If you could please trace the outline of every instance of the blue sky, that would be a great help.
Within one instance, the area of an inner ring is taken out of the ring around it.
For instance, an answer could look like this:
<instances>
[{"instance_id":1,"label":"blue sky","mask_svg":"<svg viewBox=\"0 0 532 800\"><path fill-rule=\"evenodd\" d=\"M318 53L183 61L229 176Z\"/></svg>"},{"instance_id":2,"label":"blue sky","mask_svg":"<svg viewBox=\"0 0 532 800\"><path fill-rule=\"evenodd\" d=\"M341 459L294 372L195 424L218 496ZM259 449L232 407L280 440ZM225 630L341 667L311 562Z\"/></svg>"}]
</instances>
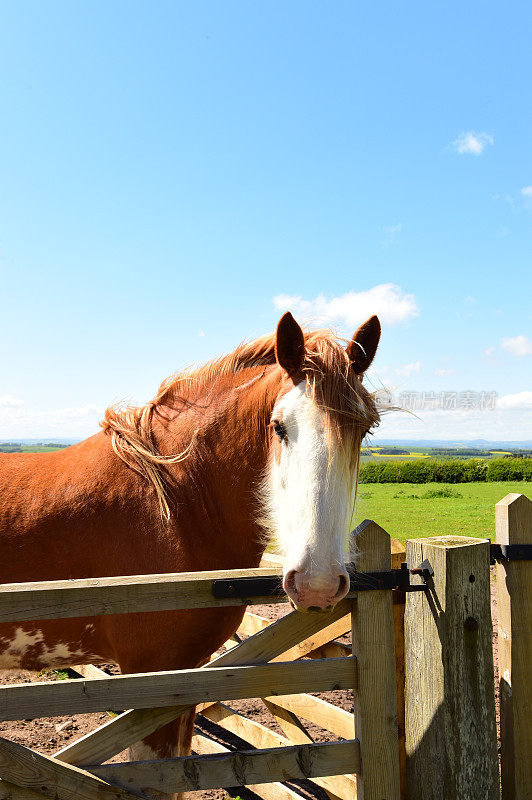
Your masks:
<instances>
[{"instance_id":1,"label":"blue sky","mask_svg":"<svg viewBox=\"0 0 532 800\"><path fill-rule=\"evenodd\" d=\"M121 399L144 403L167 373L232 349L239 341L272 329L285 306L302 321L333 323L345 335L374 311L384 319L382 344L369 381L404 392L496 391L500 400L493 411L424 410L419 419L389 414L379 430L382 437L532 439L532 355L531 250L532 196L530 3L427 3L200 2L1 3L0 7L0 235L1 307L0 438L90 435L107 403Z\"/></svg>"}]
</instances>

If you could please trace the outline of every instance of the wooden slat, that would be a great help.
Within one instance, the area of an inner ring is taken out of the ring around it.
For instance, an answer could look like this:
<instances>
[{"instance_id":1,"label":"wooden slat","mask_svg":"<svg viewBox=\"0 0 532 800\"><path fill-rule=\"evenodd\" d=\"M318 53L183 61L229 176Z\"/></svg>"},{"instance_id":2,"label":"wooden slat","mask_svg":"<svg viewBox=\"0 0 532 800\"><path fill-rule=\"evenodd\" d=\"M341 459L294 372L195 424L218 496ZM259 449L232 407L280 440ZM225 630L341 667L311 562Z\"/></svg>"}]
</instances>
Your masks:
<instances>
[{"instance_id":1,"label":"wooden slat","mask_svg":"<svg viewBox=\"0 0 532 800\"><path fill-rule=\"evenodd\" d=\"M327 775L341 775L352 769L360 771L359 744L357 739L345 742L334 742L293 746L206 756L193 756L175 759L103 765L90 768L91 772L119 784L134 787L143 787L147 790L173 792L265 783L284 780L312 778Z\"/></svg>"},{"instance_id":2,"label":"wooden slat","mask_svg":"<svg viewBox=\"0 0 532 800\"><path fill-rule=\"evenodd\" d=\"M307 655L310 652L320 647L328 644L332 640L339 636L343 635L350 630L351 624L350 614L328 625L303 641L297 644L290 650L283 654L283 660L295 660Z\"/></svg>"},{"instance_id":3,"label":"wooden slat","mask_svg":"<svg viewBox=\"0 0 532 800\"><path fill-rule=\"evenodd\" d=\"M143 709L128 711L78 740L61 749L55 756L63 761L80 765L92 764L105 761L184 713L191 706L181 705L176 707L168 708ZM221 655L209 665L212 667L256 663L264 663L290 649L294 644L311 635L325 625L344 616L351 602L345 599L327 614L316 612L292 612L231 650Z\"/></svg>"},{"instance_id":4,"label":"wooden slat","mask_svg":"<svg viewBox=\"0 0 532 800\"><path fill-rule=\"evenodd\" d=\"M532 799L532 683L530 679L532 660L532 561L508 561L497 564L499 674L501 734L501 772L503 800ZM532 544L532 503L525 495L513 493L508 495L495 506L496 518L496 541L500 544Z\"/></svg>"},{"instance_id":5,"label":"wooden slat","mask_svg":"<svg viewBox=\"0 0 532 800\"><path fill-rule=\"evenodd\" d=\"M246 612L237 632L240 636L244 636L248 637L254 635L267 627L271 624L271 620L251 612L246 611Z\"/></svg>"},{"instance_id":6,"label":"wooden slat","mask_svg":"<svg viewBox=\"0 0 532 800\"><path fill-rule=\"evenodd\" d=\"M359 592L358 602L353 603L352 624L353 653L360 661L359 687L354 696L355 729L360 740L363 774L357 781L358 800L400 800L400 786L395 667L395 653L392 597L389 591ZM390 570L390 536L374 522L367 520L357 528L357 543L360 555L357 560L357 568L361 571L379 571Z\"/></svg>"},{"instance_id":7,"label":"wooden slat","mask_svg":"<svg viewBox=\"0 0 532 800\"><path fill-rule=\"evenodd\" d=\"M332 641L306 653L307 657L312 658L332 658L345 657L350 655L352 651L351 646L337 641Z\"/></svg>"},{"instance_id":8,"label":"wooden slat","mask_svg":"<svg viewBox=\"0 0 532 800\"><path fill-rule=\"evenodd\" d=\"M390 539L391 559L391 569L399 569L402 563L406 561L406 552L405 545L399 540L393 538Z\"/></svg>"},{"instance_id":9,"label":"wooden slat","mask_svg":"<svg viewBox=\"0 0 532 800\"><path fill-rule=\"evenodd\" d=\"M287 602L285 597L268 597L215 599L212 593L212 584L215 579L227 579L227 570L189 573L174 573L133 576L122 576L9 584L2 584L0 590L0 622L27 621L155 611L248 605L263 603ZM280 568L232 569L231 578L280 576Z\"/></svg>"},{"instance_id":10,"label":"wooden slat","mask_svg":"<svg viewBox=\"0 0 532 800\"><path fill-rule=\"evenodd\" d=\"M111 674L94 665L90 664L85 665L76 665L69 668L74 672L83 677L87 679L91 679L106 678Z\"/></svg>"},{"instance_id":11,"label":"wooden slat","mask_svg":"<svg viewBox=\"0 0 532 800\"><path fill-rule=\"evenodd\" d=\"M271 696L264 699L279 708L285 709L333 733L337 736L347 739L353 738L355 734L354 719L352 714L320 698L307 694L301 694L287 695L280 697Z\"/></svg>"},{"instance_id":12,"label":"wooden slat","mask_svg":"<svg viewBox=\"0 0 532 800\"><path fill-rule=\"evenodd\" d=\"M251 785L247 787L264 800L301 800L302 795L290 788L277 781L272 783ZM199 755L203 755L221 753L231 753L229 749L220 743L200 734L194 734L192 741L192 749ZM234 787L221 787L229 789Z\"/></svg>"},{"instance_id":13,"label":"wooden slat","mask_svg":"<svg viewBox=\"0 0 532 800\"><path fill-rule=\"evenodd\" d=\"M408 562L410 569L428 558L434 572L429 592L409 592L405 620L407 781L409 796L426 800L441 800L444 788L444 797L472 800L498 800L500 795L494 696L494 681L490 598L489 541L460 536L445 536L407 541Z\"/></svg>"},{"instance_id":14,"label":"wooden slat","mask_svg":"<svg viewBox=\"0 0 532 800\"><path fill-rule=\"evenodd\" d=\"M248 666L238 666L157 672L100 678L90 680L80 679L56 683L18 684L0 688L0 720L14 720L26 718L103 711L112 707L123 707L149 708L175 705L177 699L184 705L194 705L209 699L228 700L260 697L274 693L291 694L299 690L320 692L352 687L355 668L354 659L327 659Z\"/></svg>"},{"instance_id":15,"label":"wooden slat","mask_svg":"<svg viewBox=\"0 0 532 800\"><path fill-rule=\"evenodd\" d=\"M308 736L304 739L294 741L275 732L258 722L240 714L224 704L215 704L204 711L203 715L210 720L221 726L224 730L228 730L255 747L259 748L285 746L293 744L307 743L311 741ZM355 779L350 775L330 776L315 778L311 781L342 800L354 800L356 796ZM276 708L276 713L282 709Z\"/></svg>"},{"instance_id":16,"label":"wooden slat","mask_svg":"<svg viewBox=\"0 0 532 800\"><path fill-rule=\"evenodd\" d=\"M295 660L324 648L336 638L349 632L351 628L350 613L342 618L331 623L303 641L297 644L289 651L283 654L282 660ZM271 624L271 620L252 613L246 612L242 623L238 630L239 634L248 636L266 628ZM332 649L330 655L316 655L313 657L343 657L351 654L351 648L346 645L338 645L333 654Z\"/></svg>"},{"instance_id":17,"label":"wooden slat","mask_svg":"<svg viewBox=\"0 0 532 800\"><path fill-rule=\"evenodd\" d=\"M314 741L310 735L309 735L300 719L294 712L284 709L279 706L272 703L266 699L263 699L264 704L275 720L291 744L302 744Z\"/></svg>"},{"instance_id":18,"label":"wooden slat","mask_svg":"<svg viewBox=\"0 0 532 800\"><path fill-rule=\"evenodd\" d=\"M13 742L0 738L0 774L6 781L39 793L54 800L70 800L75 797L81 800L132 800L136 797L145 797L139 790L122 788L118 786L113 786L105 779L99 778L84 770L57 761Z\"/></svg>"},{"instance_id":19,"label":"wooden slat","mask_svg":"<svg viewBox=\"0 0 532 800\"><path fill-rule=\"evenodd\" d=\"M107 678L111 674L94 665L88 664L90 665L76 665L70 668L70 670L87 679ZM122 708L112 708L107 710L120 715L124 709Z\"/></svg>"},{"instance_id":20,"label":"wooden slat","mask_svg":"<svg viewBox=\"0 0 532 800\"><path fill-rule=\"evenodd\" d=\"M259 748L281 746L287 743L280 735L272 731L264 725L244 716L230 707L222 703L215 703L202 711L201 716L219 725L226 730L243 739L254 747Z\"/></svg>"},{"instance_id":21,"label":"wooden slat","mask_svg":"<svg viewBox=\"0 0 532 800\"><path fill-rule=\"evenodd\" d=\"M260 567L280 567L282 568L284 560L281 555L268 552L265 552L263 556L260 563Z\"/></svg>"},{"instance_id":22,"label":"wooden slat","mask_svg":"<svg viewBox=\"0 0 532 800\"><path fill-rule=\"evenodd\" d=\"M0 800L43 800L45 795L23 787L17 786L5 780L0 780Z\"/></svg>"}]
</instances>

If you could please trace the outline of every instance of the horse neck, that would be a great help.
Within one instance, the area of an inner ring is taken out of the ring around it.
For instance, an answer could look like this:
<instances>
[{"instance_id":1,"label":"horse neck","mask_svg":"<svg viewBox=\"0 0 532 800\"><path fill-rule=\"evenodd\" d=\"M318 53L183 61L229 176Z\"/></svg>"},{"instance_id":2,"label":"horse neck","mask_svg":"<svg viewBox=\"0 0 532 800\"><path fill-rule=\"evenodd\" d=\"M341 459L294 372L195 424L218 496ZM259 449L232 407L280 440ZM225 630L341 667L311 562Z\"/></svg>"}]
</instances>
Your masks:
<instances>
[{"instance_id":1,"label":"horse neck","mask_svg":"<svg viewBox=\"0 0 532 800\"><path fill-rule=\"evenodd\" d=\"M262 367L219 380L194 397L187 398L179 413L154 414L154 432L160 451L167 455L184 450L192 441L190 452L184 460L169 469L176 487L176 524L178 528L191 526L197 529L206 526L225 542L232 566L238 566L234 558L239 558L243 566L257 562L264 548L264 540L256 519L260 514L258 495L267 463L269 446L269 420L279 388L280 378L279 369Z\"/></svg>"}]
</instances>

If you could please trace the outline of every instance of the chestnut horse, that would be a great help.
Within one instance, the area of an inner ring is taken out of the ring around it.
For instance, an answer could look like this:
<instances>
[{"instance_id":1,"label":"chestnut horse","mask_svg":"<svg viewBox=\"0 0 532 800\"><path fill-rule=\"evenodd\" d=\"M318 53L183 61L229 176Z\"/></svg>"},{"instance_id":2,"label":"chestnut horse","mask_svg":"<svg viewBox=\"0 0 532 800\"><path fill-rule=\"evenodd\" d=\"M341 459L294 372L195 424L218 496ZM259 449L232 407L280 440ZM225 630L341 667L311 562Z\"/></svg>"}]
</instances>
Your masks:
<instances>
[{"instance_id":1,"label":"chestnut horse","mask_svg":"<svg viewBox=\"0 0 532 800\"><path fill-rule=\"evenodd\" d=\"M108 408L99 434L64 450L46 455L9 454L0 456L0 583L253 567L258 565L268 539L273 538L284 556L284 588L295 608L334 606L347 592L349 582L345 567L362 437L379 419L374 399L362 385L362 375L373 359L380 336L380 323L375 315L360 327L345 349L330 331L304 332L288 312L281 318L275 335L264 336L197 370L179 374L165 381L153 401L142 407ZM123 673L192 668L206 661L239 626L244 609L223 608L70 619L0 625L0 667L38 669L81 663L116 662ZM133 758L165 757L189 752L193 716L181 728L180 720L164 727L133 748Z\"/></svg>"}]
</instances>

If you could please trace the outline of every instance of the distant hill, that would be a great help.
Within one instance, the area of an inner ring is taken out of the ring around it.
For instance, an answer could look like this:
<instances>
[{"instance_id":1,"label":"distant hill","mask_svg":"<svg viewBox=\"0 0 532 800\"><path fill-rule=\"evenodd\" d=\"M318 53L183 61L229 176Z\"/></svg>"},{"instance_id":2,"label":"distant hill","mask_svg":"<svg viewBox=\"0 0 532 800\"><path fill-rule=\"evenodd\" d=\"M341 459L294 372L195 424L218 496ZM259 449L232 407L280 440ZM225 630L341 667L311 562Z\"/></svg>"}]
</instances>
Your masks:
<instances>
[{"instance_id":1,"label":"distant hill","mask_svg":"<svg viewBox=\"0 0 532 800\"><path fill-rule=\"evenodd\" d=\"M482 439L464 440L440 440L418 439L391 439L369 438L369 446L419 447L444 448L476 448L484 450L501 449L501 450L522 449L532 449L532 440L512 441L495 441Z\"/></svg>"}]
</instances>

